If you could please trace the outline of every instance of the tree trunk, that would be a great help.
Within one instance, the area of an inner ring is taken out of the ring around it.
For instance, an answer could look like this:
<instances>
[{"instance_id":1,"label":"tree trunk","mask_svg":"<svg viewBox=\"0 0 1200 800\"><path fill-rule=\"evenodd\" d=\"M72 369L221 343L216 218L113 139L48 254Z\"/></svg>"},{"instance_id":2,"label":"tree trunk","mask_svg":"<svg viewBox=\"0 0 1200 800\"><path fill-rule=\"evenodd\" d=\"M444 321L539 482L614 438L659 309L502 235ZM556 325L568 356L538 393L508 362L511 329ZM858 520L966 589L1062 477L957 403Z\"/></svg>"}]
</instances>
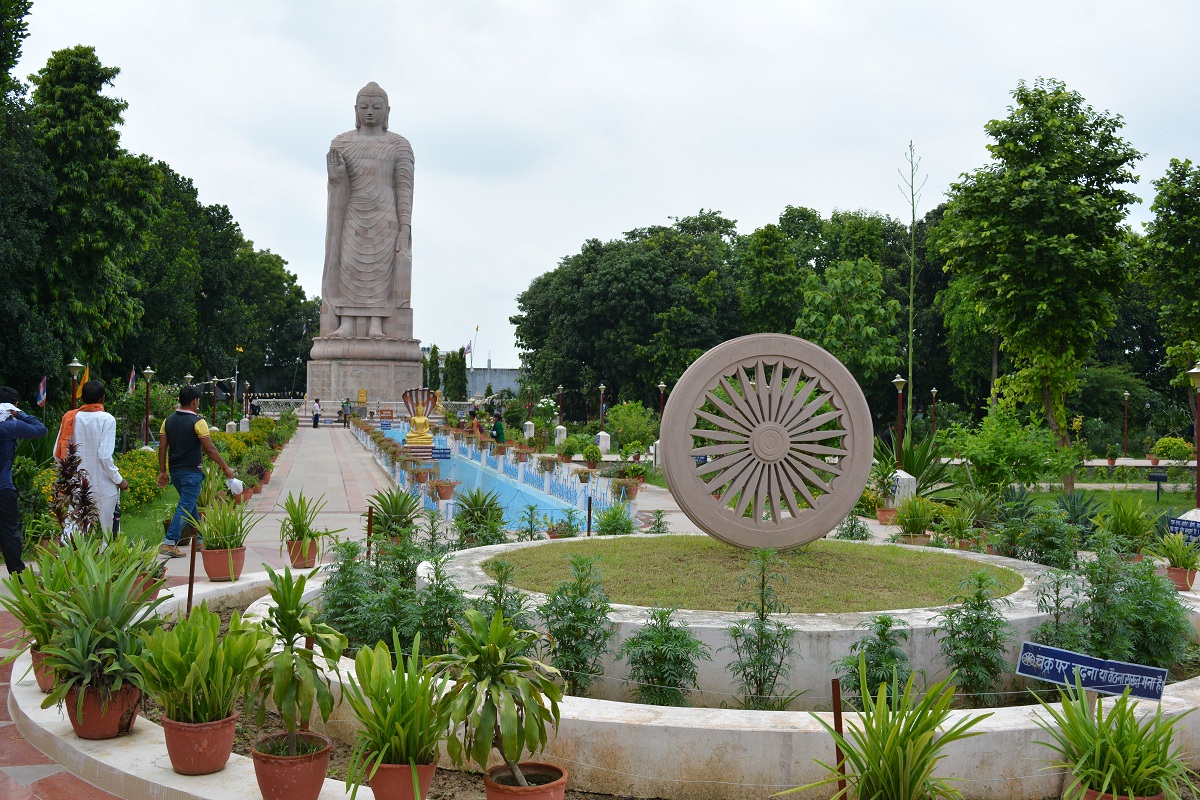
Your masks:
<instances>
[{"instance_id":1,"label":"tree trunk","mask_svg":"<svg viewBox=\"0 0 1200 800\"><path fill-rule=\"evenodd\" d=\"M1060 449L1066 450L1070 445L1069 429L1060 426L1054 412L1054 406L1048 377L1042 377L1042 397L1047 423L1057 442ZM1074 490L1074 479L1075 475L1073 470L1069 470L1062 477L1063 491L1070 495Z\"/></svg>"},{"instance_id":2,"label":"tree trunk","mask_svg":"<svg viewBox=\"0 0 1200 800\"><path fill-rule=\"evenodd\" d=\"M1000 335L996 334L994 338L992 352L991 379L989 398L989 410L994 409L997 401L997 388L999 361Z\"/></svg>"}]
</instances>

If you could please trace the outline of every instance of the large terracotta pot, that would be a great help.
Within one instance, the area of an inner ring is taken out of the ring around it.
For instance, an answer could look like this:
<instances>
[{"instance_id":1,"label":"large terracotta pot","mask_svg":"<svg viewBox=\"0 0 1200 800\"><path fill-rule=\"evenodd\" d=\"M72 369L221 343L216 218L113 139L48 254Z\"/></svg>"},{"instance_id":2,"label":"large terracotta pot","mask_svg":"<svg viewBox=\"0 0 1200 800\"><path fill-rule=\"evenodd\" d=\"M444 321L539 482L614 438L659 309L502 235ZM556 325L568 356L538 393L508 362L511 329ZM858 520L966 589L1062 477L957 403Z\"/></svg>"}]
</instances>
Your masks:
<instances>
[{"instance_id":1,"label":"large terracotta pot","mask_svg":"<svg viewBox=\"0 0 1200 800\"><path fill-rule=\"evenodd\" d=\"M30 647L30 652L32 667L36 682L40 690L44 693L51 693L56 682L54 673L52 669L45 665L45 656L39 649Z\"/></svg>"},{"instance_id":2,"label":"large terracotta pot","mask_svg":"<svg viewBox=\"0 0 1200 800\"><path fill-rule=\"evenodd\" d=\"M455 487L452 485L439 485L435 487L438 499L443 501L452 499Z\"/></svg>"},{"instance_id":3,"label":"large terracotta pot","mask_svg":"<svg viewBox=\"0 0 1200 800\"><path fill-rule=\"evenodd\" d=\"M301 740L322 745L317 751L306 755L294 756L278 756L260 752L260 747L269 742L276 742L284 738L287 734L274 734L259 739L253 744L252 755L256 777L264 800L317 800L323 786L328 767L331 751L331 742L327 737L311 732L296 733Z\"/></svg>"},{"instance_id":4,"label":"large terracotta pot","mask_svg":"<svg viewBox=\"0 0 1200 800\"><path fill-rule=\"evenodd\" d=\"M244 502L248 502L254 494L253 489L247 488L241 493L242 501Z\"/></svg>"},{"instance_id":5,"label":"large terracotta pot","mask_svg":"<svg viewBox=\"0 0 1200 800\"><path fill-rule=\"evenodd\" d=\"M287 540L286 544L291 566L298 569L311 569L316 565L319 549L319 544L316 540L303 541Z\"/></svg>"},{"instance_id":6,"label":"large terracotta pot","mask_svg":"<svg viewBox=\"0 0 1200 800\"><path fill-rule=\"evenodd\" d=\"M429 472L426 470L420 470L413 473L415 480L417 484L424 484L428 481L429 477Z\"/></svg>"},{"instance_id":7,"label":"large terracotta pot","mask_svg":"<svg viewBox=\"0 0 1200 800\"><path fill-rule=\"evenodd\" d=\"M436 763L425 765L417 765L414 769L408 765L380 764L368 782L376 800L420 800L428 795L437 768ZM412 774L415 770L420 796L414 796Z\"/></svg>"},{"instance_id":8,"label":"large terracotta pot","mask_svg":"<svg viewBox=\"0 0 1200 800\"><path fill-rule=\"evenodd\" d=\"M237 580L240 576L244 566L246 554L246 547L231 549L205 549L200 552L205 572L210 581L228 581Z\"/></svg>"},{"instance_id":9,"label":"large terracotta pot","mask_svg":"<svg viewBox=\"0 0 1200 800\"><path fill-rule=\"evenodd\" d=\"M485 795L490 800L563 800L568 774L565 769L549 764L538 762L519 762L519 767L531 786L525 787L507 784L513 781L508 767L504 765L491 768L484 774Z\"/></svg>"},{"instance_id":10,"label":"large terracotta pot","mask_svg":"<svg viewBox=\"0 0 1200 800\"><path fill-rule=\"evenodd\" d=\"M1174 584L1178 591L1185 592L1191 590L1197 571L1176 567L1167 567L1167 574Z\"/></svg>"},{"instance_id":11,"label":"large terracotta pot","mask_svg":"<svg viewBox=\"0 0 1200 800\"><path fill-rule=\"evenodd\" d=\"M230 717L218 721L205 723L186 723L174 721L164 716L161 720L167 750L174 772L186 775L201 775L215 773L224 768L231 754L235 736L238 714L236 710Z\"/></svg>"},{"instance_id":12,"label":"large terracotta pot","mask_svg":"<svg viewBox=\"0 0 1200 800\"><path fill-rule=\"evenodd\" d=\"M256 495L261 493L263 488L263 484L261 482L252 487L252 494Z\"/></svg>"},{"instance_id":13,"label":"large terracotta pot","mask_svg":"<svg viewBox=\"0 0 1200 800\"><path fill-rule=\"evenodd\" d=\"M141 690L130 684L125 684L120 691L113 694L106 706L101 700L98 692L91 688L85 689L81 714L77 714L77 703L78 691L74 686L67 691L64 702L68 718L77 736L90 740L110 739L128 733L134 723L140 707Z\"/></svg>"},{"instance_id":14,"label":"large terracotta pot","mask_svg":"<svg viewBox=\"0 0 1200 800\"><path fill-rule=\"evenodd\" d=\"M262 485L266 485L270 483L271 473L270 471L265 471L261 481Z\"/></svg>"},{"instance_id":15,"label":"large terracotta pot","mask_svg":"<svg viewBox=\"0 0 1200 800\"><path fill-rule=\"evenodd\" d=\"M882 508L877 508L876 512L877 522L880 524L888 525L892 524L896 513L896 508L892 507L886 507Z\"/></svg>"}]
</instances>

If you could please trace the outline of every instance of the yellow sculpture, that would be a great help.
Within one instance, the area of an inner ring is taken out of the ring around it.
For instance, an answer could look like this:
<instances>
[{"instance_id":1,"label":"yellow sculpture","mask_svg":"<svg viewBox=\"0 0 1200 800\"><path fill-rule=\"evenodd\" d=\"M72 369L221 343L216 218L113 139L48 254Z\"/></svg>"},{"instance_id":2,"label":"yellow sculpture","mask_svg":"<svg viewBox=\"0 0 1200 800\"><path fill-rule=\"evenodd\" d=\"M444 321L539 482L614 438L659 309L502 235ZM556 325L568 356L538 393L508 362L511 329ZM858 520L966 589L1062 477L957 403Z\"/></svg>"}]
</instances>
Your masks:
<instances>
[{"instance_id":1,"label":"yellow sculpture","mask_svg":"<svg viewBox=\"0 0 1200 800\"><path fill-rule=\"evenodd\" d=\"M434 414L444 419L444 408L442 402L442 390L440 389L435 392L436 397L434 410Z\"/></svg>"},{"instance_id":2,"label":"yellow sculpture","mask_svg":"<svg viewBox=\"0 0 1200 800\"><path fill-rule=\"evenodd\" d=\"M417 404L409 420L410 429L405 442L406 446L425 446L433 444L433 439L428 418L424 414L424 405Z\"/></svg>"}]
</instances>

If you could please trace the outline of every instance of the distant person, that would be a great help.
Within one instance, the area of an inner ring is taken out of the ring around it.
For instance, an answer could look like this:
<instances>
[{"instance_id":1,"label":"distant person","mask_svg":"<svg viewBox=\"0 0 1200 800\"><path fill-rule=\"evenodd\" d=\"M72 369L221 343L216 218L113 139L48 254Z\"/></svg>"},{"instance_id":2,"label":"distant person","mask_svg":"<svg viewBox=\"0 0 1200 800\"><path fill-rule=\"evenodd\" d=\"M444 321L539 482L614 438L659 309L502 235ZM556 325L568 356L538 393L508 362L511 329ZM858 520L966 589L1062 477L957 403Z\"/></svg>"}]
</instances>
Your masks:
<instances>
[{"instance_id":1,"label":"distant person","mask_svg":"<svg viewBox=\"0 0 1200 800\"><path fill-rule=\"evenodd\" d=\"M495 442L501 445L505 444L505 434L503 422L500 413L495 413L493 424L491 428L491 434Z\"/></svg>"},{"instance_id":2,"label":"distant person","mask_svg":"<svg viewBox=\"0 0 1200 800\"><path fill-rule=\"evenodd\" d=\"M119 502L120 492L128 489L128 483L122 476L114 461L116 422L114 417L104 410L105 388L100 380L90 380L81 387L82 407L64 414L55 444L55 460L60 463L67 459L69 442L76 443L81 468L88 476L90 494L97 510L99 523L105 532L111 532L114 513ZM68 536L76 531L64 529L64 535Z\"/></svg>"},{"instance_id":3,"label":"distant person","mask_svg":"<svg viewBox=\"0 0 1200 800\"><path fill-rule=\"evenodd\" d=\"M315 429L319 427L321 412L320 402L319 399L314 400L312 414L312 427Z\"/></svg>"},{"instance_id":4,"label":"distant person","mask_svg":"<svg viewBox=\"0 0 1200 800\"><path fill-rule=\"evenodd\" d=\"M19 410L20 395L14 388L0 385L0 548L9 574L19 573L24 570L25 564L22 559L23 542L21 530L21 519L16 490L12 478L12 470L17 440L40 438L48 434L45 425L34 417Z\"/></svg>"},{"instance_id":5,"label":"distant person","mask_svg":"<svg viewBox=\"0 0 1200 800\"><path fill-rule=\"evenodd\" d=\"M164 539L159 548L159 554L171 557L181 557L185 554L179 550L178 545L188 514L194 519L198 513L197 505L204 478L202 463L204 454L219 465L227 478L234 478L235 472L223 459L211 441L207 424L198 413L201 392L197 386L185 385L179 391L179 408L164 421L161 428L158 454L159 466L158 485L164 489L169 481L179 493L179 501Z\"/></svg>"},{"instance_id":6,"label":"distant person","mask_svg":"<svg viewBox=\"0 0 1200 800\"><path fill-rule=\"evenodd\" d=\"M348 397L342 401L342 413L345 428L349 428L352 414L352 406Z\"/></svg>"},{"instance_id":7,"label":"distant person","mask_svg":"<svg viewBox=\"0 0 1200 800\"><path fill-rule=\"evenodd\" d=\"M478 418L478 412L472 409L469 413L469 420L467 428L467 433L481 434L481 424Z\"/></svg>"}]
</instances>

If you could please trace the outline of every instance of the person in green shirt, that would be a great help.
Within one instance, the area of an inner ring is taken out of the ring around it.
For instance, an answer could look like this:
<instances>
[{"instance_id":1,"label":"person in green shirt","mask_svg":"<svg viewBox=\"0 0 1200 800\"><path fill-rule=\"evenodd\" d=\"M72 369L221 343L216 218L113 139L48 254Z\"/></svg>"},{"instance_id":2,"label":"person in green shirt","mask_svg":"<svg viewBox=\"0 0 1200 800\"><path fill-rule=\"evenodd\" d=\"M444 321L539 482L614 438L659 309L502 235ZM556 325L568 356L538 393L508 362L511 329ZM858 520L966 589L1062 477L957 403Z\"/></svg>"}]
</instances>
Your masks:
<instances>
[{"instance_id":1,"label":"person in green shirt","mask_svg":"<svg viewBox=\"0 0 1200 800\"><path fill-rule=\"evenodd\" d=\"M505 444L505 435L504 428L501 416L499 413L494 413L494 421L491 430L491 434L496 443L501 444Z\"/></svg>"}]
</instances>

